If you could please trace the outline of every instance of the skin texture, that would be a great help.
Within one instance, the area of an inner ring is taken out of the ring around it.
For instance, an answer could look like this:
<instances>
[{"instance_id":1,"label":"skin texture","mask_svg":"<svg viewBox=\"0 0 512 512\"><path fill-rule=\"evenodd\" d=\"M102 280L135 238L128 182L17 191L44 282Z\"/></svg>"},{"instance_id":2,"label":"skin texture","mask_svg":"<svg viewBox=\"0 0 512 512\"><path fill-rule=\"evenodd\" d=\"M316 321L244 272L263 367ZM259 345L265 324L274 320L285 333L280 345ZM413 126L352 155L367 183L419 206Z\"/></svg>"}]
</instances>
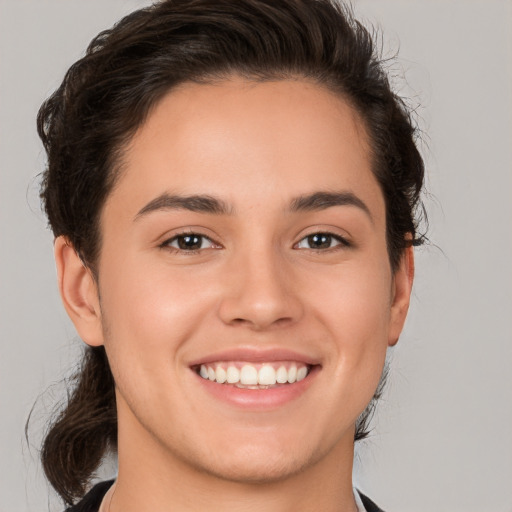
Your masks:
<instances>
[{"instance_id":1,"label":"skin texture","mask_svg":"<svg viewBox=\"0 0 512 512\"><path fill-rule=\"evenodd\" d=\"M371 170L368 143L362 121L343 99L317 85L301 81L254 83L236 79L212 85L186 84L169 93L154 109L125 150L119 179L101 214L102 246L96 283L63 237L56 240L55 249L61 293L66 308L83 340L90 345L105 345L115 379L119 424L119 475L110 511L179 510L295 510L355 511L351 487L354 423L373 395L383 368L387 347L397 342L407 312L413 277L413 249L407 249L397 272L393 276L386 247L384 198ZM255 352L287 349L316 363L305 390L279 406L241 407L210 394L190 365L220 351L242 348ZM161 195L208 195L226 203L225 213L206 213L177 208L161 208L139 213ZM293 212L293 199L319 192L353 193L367 208L351 204ZM177 236L184 232L204 235L202 248L194 251L179 250ZM317 250L309 245L307 235L327 233L344 238Z\"/></svg>"}]
</instances>

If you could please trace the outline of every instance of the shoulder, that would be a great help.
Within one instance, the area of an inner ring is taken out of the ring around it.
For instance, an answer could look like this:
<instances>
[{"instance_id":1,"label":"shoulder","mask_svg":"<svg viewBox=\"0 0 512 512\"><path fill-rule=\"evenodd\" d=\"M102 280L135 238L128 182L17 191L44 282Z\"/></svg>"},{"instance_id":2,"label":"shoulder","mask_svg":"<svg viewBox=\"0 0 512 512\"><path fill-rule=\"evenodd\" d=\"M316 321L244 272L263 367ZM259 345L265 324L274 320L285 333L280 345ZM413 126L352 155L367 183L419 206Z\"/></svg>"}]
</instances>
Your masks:
<instances>
[{"instance_id":1,"label":"shoulder","mask_svg":"<svg viewBox=\"0 0 512 512\"><path fill-rule=\"evenodd\" d=\"M114 482L114 480L110 480L96 484L83 498L80 502L65 510L65 512L98 512L100 506L103 498L107 492Z\"/></svg>"}]
</instances>

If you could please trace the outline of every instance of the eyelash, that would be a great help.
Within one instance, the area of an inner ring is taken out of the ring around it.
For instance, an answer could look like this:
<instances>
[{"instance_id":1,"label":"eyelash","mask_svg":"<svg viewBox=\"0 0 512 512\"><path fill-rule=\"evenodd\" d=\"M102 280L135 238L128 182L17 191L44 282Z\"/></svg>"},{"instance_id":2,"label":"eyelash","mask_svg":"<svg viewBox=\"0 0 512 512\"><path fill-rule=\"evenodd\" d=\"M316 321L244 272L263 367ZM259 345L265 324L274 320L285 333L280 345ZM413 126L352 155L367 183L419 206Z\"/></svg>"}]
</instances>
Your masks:
<instances>
[{"instance_id":1,"label":"eyelash","mask_svg":"<svg viewBox=\"0 0 512 512\"><path fill-rule=\"evenodd\" d=\"M169 250L173 252L190 254L190 255L199 253L204 248L200 247L196 249L186 249L178 247L174 247L171 245L174 241L179 243L179 240L187 237L200 239L202 241L207 240L213 245L218 245L209 237L200 233L187 231L178 234L167 240L163 242L160 246L161 248Z\"/></svg>"},{"instance_id":2,"label":"eyelash","mask_svg":"<svg viewBox=\"0 0 512 512\"><path fill-rule=\"evenodd\" d=\"M302 238L294 247L299 245L302 242L316 236L324 236L336 241L338 244L332 247L324 248L307 248L310 250L317 252L329 251L352 247L351 243L345 238L337 234L331 232L325 231L317 231L309 234Z\"/></svg>"},{"instance_id":3,"label":"eyelash","mask_svg":"<svg viewBox=\"0 0 512 512\"><path fill-rule=\"evenodd\" d=\"M202 250L207 249L202 247L203 241L207 240L214 246L220 247L220 245L215 242L209 237L200 233L187 231L180 233L165 241L159 247L173 252L187 254L191 255L199 253ZM309 247L306 249L317 252L322 252L338 250L351 247L351 243L343 237L334 233L326 231L320 231L307 234L292 247L299 249L299 245L304 241L308 242L311 237L320 236L325 236L339 243L331 247L323 248L317 248ZM201 247L194 249L186 249L182 247L174 247L170 244L177 242L179 245L179 240L187 237L200 239L201 243Z\"/></svg>"}]
</instances>

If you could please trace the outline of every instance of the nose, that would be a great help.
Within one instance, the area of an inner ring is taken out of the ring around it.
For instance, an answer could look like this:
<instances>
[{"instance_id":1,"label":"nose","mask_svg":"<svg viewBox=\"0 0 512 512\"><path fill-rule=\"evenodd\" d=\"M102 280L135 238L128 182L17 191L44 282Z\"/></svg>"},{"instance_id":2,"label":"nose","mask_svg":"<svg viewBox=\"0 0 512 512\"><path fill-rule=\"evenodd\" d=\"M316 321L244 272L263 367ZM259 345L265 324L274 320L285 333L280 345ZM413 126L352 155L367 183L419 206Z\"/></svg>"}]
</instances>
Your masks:
<instances>
[{"instance_id":1,"label":"nose","mask_svg":"<svg viewBox=\"0 0 512 512\"><path fill-rule=\"evenodd\" d=\"M223 285L223 294L219 309L219 316L224 323L231 325L244 325L253 330L257 331L294 324L300 319L303 313L303 306L298 295L293 278L286 262L270 249L247 255L241 256L230 262Z\"/></svg>"}]
</instances>

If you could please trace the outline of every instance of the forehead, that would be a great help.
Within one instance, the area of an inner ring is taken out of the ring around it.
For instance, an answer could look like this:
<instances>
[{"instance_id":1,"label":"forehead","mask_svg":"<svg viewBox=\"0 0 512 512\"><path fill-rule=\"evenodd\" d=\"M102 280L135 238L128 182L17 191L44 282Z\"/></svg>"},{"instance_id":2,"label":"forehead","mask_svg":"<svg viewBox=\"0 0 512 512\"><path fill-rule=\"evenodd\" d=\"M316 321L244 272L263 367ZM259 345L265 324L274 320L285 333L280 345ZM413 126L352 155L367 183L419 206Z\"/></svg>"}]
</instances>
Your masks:
<instances>
[{"instance_id":1,"label":"forehead","mask_svg":"<svg viewBox=\"0 0 512 512\"><path fill-rule=\"evenodd\" d=\"M318 85L304 81L249 82L239 78L214 84L184 84L168 93L153 109L125 149L120 179L107 204L117 198L139 206L165 192L187 195L200 193L218 196L235 205L265 203L272 201L276 204L289 198L320 190L346 190L361 193L378 209L383 205L382 195L371 170L371 154L363 122L356 111L340 96Z\"/></svg>"}]
</instances>

